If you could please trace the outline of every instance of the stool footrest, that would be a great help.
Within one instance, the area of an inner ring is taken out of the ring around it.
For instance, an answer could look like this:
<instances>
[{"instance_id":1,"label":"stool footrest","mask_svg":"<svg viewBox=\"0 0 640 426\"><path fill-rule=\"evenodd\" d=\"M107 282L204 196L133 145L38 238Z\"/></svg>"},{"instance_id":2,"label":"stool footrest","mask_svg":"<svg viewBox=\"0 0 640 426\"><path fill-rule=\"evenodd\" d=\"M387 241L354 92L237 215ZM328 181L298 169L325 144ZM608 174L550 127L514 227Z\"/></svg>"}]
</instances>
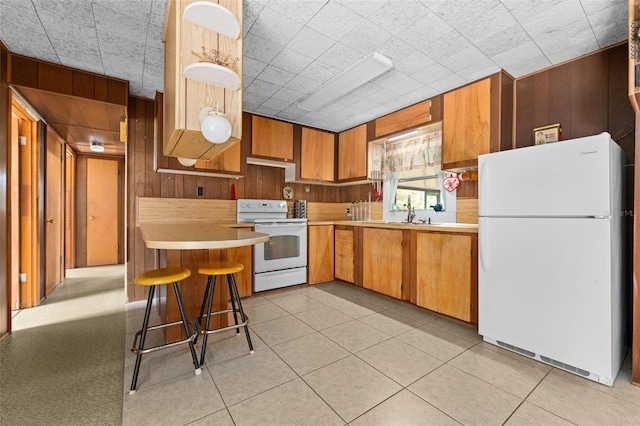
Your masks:
<instances>
[{"instance_id":1,"label":"stool footrest","mask_svg":"<svg viewBox=\"0 0 640 426\"><path fill-rule=\"evenodd\" d=\"M200 330L200 333L209 335L210 334L221 332L233 329L237 329L245 326L249 323L246 320L245 322L234 325L229 326L217 329L209 330Z\"/></svg>"},{"instance_id":2,"label":"stool footrest","mask_svg":"<svg viewBox=\"0 0 640 426\"><path fill-rule=\"evenodd\" d=\"M196 339L200 332L200 327L195 321L189 321L189 323L193 328L193 332L185 339L178 341L155 346L154 347L139 349L137 347L138 340L141 335L143 330L140 330L135 334L133 344L131 348L131 352L137 355L140 354L145 354L172 347L187 343L192 342ZM156 330L178 325L183 325L182 321L176 321L174 322L161 324L148 327L147 330Z\"/></svg>"}]
</instances>

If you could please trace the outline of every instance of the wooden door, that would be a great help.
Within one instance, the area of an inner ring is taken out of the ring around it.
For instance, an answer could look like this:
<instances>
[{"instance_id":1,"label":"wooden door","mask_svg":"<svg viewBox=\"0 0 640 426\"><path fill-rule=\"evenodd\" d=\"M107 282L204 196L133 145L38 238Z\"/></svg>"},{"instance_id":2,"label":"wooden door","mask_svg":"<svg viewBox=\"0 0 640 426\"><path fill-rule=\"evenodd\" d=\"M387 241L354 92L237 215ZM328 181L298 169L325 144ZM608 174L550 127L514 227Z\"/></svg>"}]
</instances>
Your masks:
<instances>
[{"instance_id":1,"label":"wooden door","mask_svg":"<svg viewBox=\"0 0 640 426\"><path fill-rule=\"evenodd\" d=\"M334 277L334 229L333 225L324 225L320 226L308 226L308 250L309 257L308 285L316 284L326 282L333 281Z\"/></svg>"},{"instance_id":2,"label":"wooden door","mask_svg":"<svg viewBox=\"0 0 640 426\"><path fill-rule=\"evenodd\" d=\"M54 132L48 129L46 142L47 152L46 157L45 188L45 295L49 294L52 289L61 281L64 275L63 260L63 216L64 196L63 173L64 145Z\"/></svg>"},{"instance_id":3,"label":"wooden door","mask_svg":"<svg viewBox=\"0 0 640 426\"><path fill-rule=\"evenodd\" d=\"M364 124L340 133L338 145L338 180L349 179L353 178L366 177L367 171L367 137L366 124Z\"/></svg>"},{"instance_id":4,"label":"wooden door","mask_svg":"<svg viewBox=\"0 0 640 426\"><path fill-rule=\"evenodd\" d=\"M403 276L402 271L403 251L402 247L403 233L401 230L393 230L378 228L364 228L362 234L363 287L398 299L402 299L402 282Z\"/></svg>"},{"instance_id":5,"label":"wooden door","mask_svg":"<svg viewBox=\"0 0 640 426\"><path fill-rule=\"evenodd\" d=\"M440 307L439 311L444 314L469 322L471 318L471 237L463 235L443 235L442 239L441 258L441 276L442 284L440 290Z\"/></svg>"},{"instance_id":6,"label":"wooden door","mask_svg":"<svg viewBox=\"0 0 640 426\"><path fill-rule=\"evenodd\" d=\"M118 161L93 158L87 158L87 266L118 264Z\"/></svg>"}]
</instances>

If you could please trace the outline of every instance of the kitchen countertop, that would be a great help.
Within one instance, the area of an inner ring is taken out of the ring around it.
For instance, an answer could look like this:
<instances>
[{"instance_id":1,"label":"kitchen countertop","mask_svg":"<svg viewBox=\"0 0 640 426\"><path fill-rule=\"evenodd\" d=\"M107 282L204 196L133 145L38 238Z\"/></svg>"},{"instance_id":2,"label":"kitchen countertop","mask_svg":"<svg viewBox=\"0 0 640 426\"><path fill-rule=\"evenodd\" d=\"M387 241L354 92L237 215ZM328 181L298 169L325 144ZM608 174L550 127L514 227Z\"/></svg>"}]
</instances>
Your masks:
<instances>
[{"instance_id":1,"label":"kitchen countertop","mask_svg":"<svg viewBox=\"0 0 640 426\"><path fill-rule=\"evenodd\" d=\"M330 221L308 222L309 226L320 225L336 225L351 226L368 227L392 229L399 229L403 230L407 229L419 231L455 232L462 233L478 233L478 225L467 223L446 223L434 222L431 224L424 224L417 222L411 224L407 223L380 220L362 221L354 221L346 220L344 221Z\"/></svg>"},{"instance_id":2,"label":"kitchen countertop","mask_svg":"<svg viewBox=\"0 0 640 426\"><path fill-rule=\"evenodd\" d=\"M268 234L254 232L243 228L250 228L253 224L225 224L201 222L177 222L173 223L141 223L139 227L147 247L155 249L183 249L187 250L196 249L223 249L258 244L269 240Z\"/></svg>"}]
</instances>

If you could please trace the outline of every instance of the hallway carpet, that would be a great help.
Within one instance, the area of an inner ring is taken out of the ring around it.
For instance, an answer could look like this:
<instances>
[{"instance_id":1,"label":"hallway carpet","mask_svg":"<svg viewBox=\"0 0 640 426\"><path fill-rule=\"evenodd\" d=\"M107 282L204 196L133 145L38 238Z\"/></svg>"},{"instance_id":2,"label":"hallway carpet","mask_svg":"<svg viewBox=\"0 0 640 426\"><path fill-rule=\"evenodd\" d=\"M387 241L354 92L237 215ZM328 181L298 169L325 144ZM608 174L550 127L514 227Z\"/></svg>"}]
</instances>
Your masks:
<instances>
[{"instance_id":1,"label":"hallway carpet","mask_svg":"<svg viewBox=\"0 0 640 426\"><path fill-rule=\"evenodd\" d=\"M13 317L13 333L0 342L0 425L120 425L122 420L122 396L126 318L126 300L123 265L70 269L66 279L56 287L40 306L20 311Z\"/></svg>"}]
</instances>

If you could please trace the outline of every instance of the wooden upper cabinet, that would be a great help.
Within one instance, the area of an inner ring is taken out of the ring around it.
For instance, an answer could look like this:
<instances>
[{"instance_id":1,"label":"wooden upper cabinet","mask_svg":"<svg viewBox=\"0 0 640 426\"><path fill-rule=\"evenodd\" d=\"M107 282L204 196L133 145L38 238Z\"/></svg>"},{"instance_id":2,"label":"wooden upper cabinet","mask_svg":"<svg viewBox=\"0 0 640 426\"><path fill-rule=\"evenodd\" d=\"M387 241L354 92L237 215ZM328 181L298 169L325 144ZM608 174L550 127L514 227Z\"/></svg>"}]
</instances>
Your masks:
<instances>
[{"instance_id":1,"label":"wooden upper cabinet","mask_svg":"<svg viewBox=\"0 0 640 426\"><path fill-rule=\"evenodd\" d=\"M490 152L491 142L491 82L488 78L446 93L444 97L443 144L442 152L444 169L460 166L475 161L477 166L477 156Z\"/></svg>"},{"instance_id":2,"label":"wooden upper cabinet","mask_svg":"<svg viewBox=\"0 0 640 426\"><path fill-rule=\"evenodd\" d=\"M431 112L432 100L427 100L400 110L379 118L375 120L375 136L376 138L398 132L406 129L410 129L419 125L428 123L432 120Z\"/></svg>"},{"instance_id":3,"label":"wooden upper cabinet","mask_svg":"<svg viewBox=\"0 0 640 426\"><path fill-rule=\"evenodd\" d=\"M358 178L366 178L367 172L367 135L366 124L344 131L339 134L338 157L338 180Z\"/></svg>"},{"instance_id":4,"label":"wooden upper cabinet","mask_svg":"<svg viewBox=\"0 0 640 426\"><path fill-rule=\"evenodd\" d=\"M267 118L258 116L252 116L252 155L268 157L287 160L293 160L293 124Z\"/></svg>"},{"instance_id":5,"label":"wooden upper cabinet","mask_svg":"<svg viewBox=\"0 0 640 426\"><path fill-rule=\"evenodd\" d=\"M330 181L334 181L335 157L335 138L334 134L305 127L302 127L301 152L300 177L303 179Z\"/></svg>"}]
</instances>

